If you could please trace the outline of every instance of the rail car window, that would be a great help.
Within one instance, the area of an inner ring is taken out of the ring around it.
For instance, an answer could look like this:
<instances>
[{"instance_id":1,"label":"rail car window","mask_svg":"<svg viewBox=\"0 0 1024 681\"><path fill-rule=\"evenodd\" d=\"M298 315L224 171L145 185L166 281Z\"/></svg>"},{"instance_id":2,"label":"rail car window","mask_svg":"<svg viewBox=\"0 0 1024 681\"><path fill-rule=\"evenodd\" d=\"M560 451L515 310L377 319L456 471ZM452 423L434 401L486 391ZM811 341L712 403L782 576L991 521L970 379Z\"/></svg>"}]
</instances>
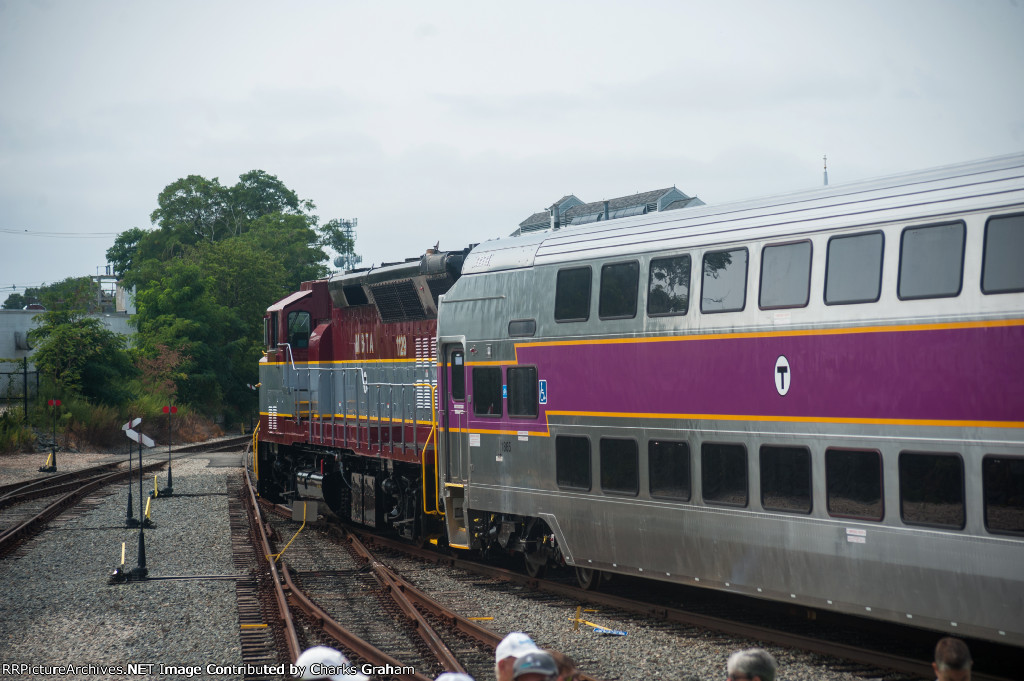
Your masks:
<instances>
[{"instance_id":1,"label":"rail car window","mask_svg":"<svg viewBox=\"0 0 1024 681\"><path fill-rule=\"evenodd\" d=\"M561 322L585 321L589 319L591 283L591 269L587 267L560 270L557 275L555 302L555 320Z\"/></svg>"},{"instance_id":2,"label":"rail car window","mask_svg":"<svg viewBox=\"0 0 1024 681\"><path fill-rule=\"evenodd\" d=\"M1024 215L991 217L986 224L982 280L982 291L987 294L1024 291Z\"/></svg>"},{"instance_id":3,"label":"rail car window","mask_svg":"<svg viewBox=\"0 0 1024 681\"><path fill-rule=\"evenodd\" d=\"M503 413L502 400L502 372L500 367L474 367L472 371L473 405L474 414L478 416L500 417Z\"/></svg>"},{"instance_id":4,"label":"rail car window","mask_svg":"<svg viewBox=\"0 0 1024 681\"><path fill-rule=\"evenodd\" d=\"M824 299L826 304L850 304L872 302L879 300L881 288L884 236L880 231L854 235L833 237L828 241Z\"/></svg>"},{"instance_id":5,"label":"rail car window","mask_svg":"<svg viewBox=\"0 0 1024 681\"><path fill-rule=\"evenodd\" d=\"M601 272L599 303L599 319L622 319L635 317L637 304L639 271L639 262L631 262L608 264L603 266Z\"/></svg>"},{"instance_id":6,"label":"rail car window","mask_svg":"<svg viewBox=\"0 0 1024 681\"><path fill-rule=\"evenodd\" d=\"M827 507L829 515L870 520L881 520L883 516L882 479L881 457L879 452L870 450L853 450L827 449L825 454Z\"/></svg>"},{"instance_id":7,"label":"rail car window","mask_svg":"<svg viewBox=\"0 0 1024 681\"><path fill-rule=\"evenodd\" d=\"M992 455L983 458L982 467L985 525L990 532L1001 534L1010 534L1024 537L1024 458L1018 458Z\"/></svg>"},{"instance_id":8,"label":"rail car window","mask_svg":"<svg viewBox=\"0 0 1024 681\"><path fill-rule=\"evenodd\" d=\"M709 503L736 506L748 506L748 480L746 448L742 445L710 443L701 443L701 469L702 497L705 502Z\"/></svg>"},{"instance_id":9,"label":"rail car window","mask_svg":"<svg viewBox=\"0 0 1024 681\"><path fill-rule=\"evenodd\" d=\"M955 454L900 452L899 462L901 517L905 524L961 529L965 526L964 483L964 472L962 458Z\"/></svg>"},{"instance_id":10,"label":"rail car window","mask_svg":"<svg viewBox=\"0 0 1024 681\"><path fill-rule=\"evenodd\" d=\"M809 240L804 242L763 247L762 255L759 304L762 309L769 309L807 306L809 299L810 273L812 249Z\"/></svg>"},{"instance_id":11,"label":"rail car window","mask_svg":"<svg viewBox=\"0 0 1024 681\"><path fill-rule=\"evenodd\" d=\"M513 320L508 323L508 335L511 337L531 337L535 335L536 331L536 322L533 318L526 320Z\"/></svg>"},{"instance_id":12,"label":"rail car window","mask_svg":"<svg viewBox=\"0 0 1024 681\"><path fill-rule=\"evenodd\" d=\"M961 289L965 232L965 223L958 222L930 226L907 228L902 231L898 298L903 299L953 297L959 295Z\"/></svg>"},{"instance_id":13,"label":"rail car window","mask_svg":"<svg viewBox=\"0 0 1024 681\"><path fill-rule=\"evenodd\" d=\"M279 321L278 316L278 312L273 312L270 314L269 333L269 347L272 349L276 349L278 342L278 335L279 331L278 326Z\"/></svg>"},{"instance_id":14,"label":"rail car window","mask_svg":"<svg viewBox=\"0 0 1024 681\"><path fill-rule=\"evenodd\" d=\"M293 349L299 349L308 348L310 333L310 313L305 311L293 311L288 313L288 333L289 343Z\"/></svg>"},{"instance_id":15,"label":"rail car window","mask_svg":"<svg viewBox=\"0 0 1024 681\"><path fill-rule=\"evenodd\" d=\"M630 439L601 438L600 443L600 479L602 491L637 496L639 488L638 453L637 441Z\"/></svg>"},{"instance_id":16,"label":"rail car window","mask_svg":"<svg viewBox=\"0 0 1024 681\"><path fill-rule=\"evenodd\" d=\"M691 497L690 451L688 442L668 441L652 441L648 443L649 490L651 497L689 501Z\"/></svg>"},{"instance_id":17,"label":"rail car window","mask_svg":"<svg viewBox=\"0 0 1024 681\"><path fill-rule=\"evenodd\" d=\"M650 264L647 303L647 312L649 316L685 315L688 311L691 267L691 259L689 254L670 258L653 259Z\"/></svg>"},{"instance_id":18,"label":"rail car window","mask_svg":"<svg viewBox=\"0 0 1024 681\"><path fill-rule=\"evenodd\" d=\"M524 367L511 367L507 369L508 387L508 408L509 416L520 418L536 418L538 414L538 375L536 367L526 366Z\"/></svg>"},{"instance_id":19,"label":"rail car window","mask_svg":"<svg viewBox=\"0 0 1024 681\"><path fill-rule=\"evenodd\" d=\"M559 487L572 489L587 490L591 489L591 466L590 443L589 438L574 436L557 436L555 445L556 449L556 482Z\"/></svg>"},{"instance_id":20,"label":"rail car window","mask_svg":"<svg viewBox=\"0 0 1024 681\"><path fill-rule=\"evenodd\" d=\"M465 400L465 377L464 356L461 350L452 353L451 358L451 396L453 400L460 401Z\"/></svg>"},{"instance_id":21,"label":"rail car window","mask_svg":"<svg viewBox=\"0 0 1024 681\"><path fill-rule=\"evenodd\" d=\"M802 447L762 446L760 451L761 504L764 509L800 513L810 513L812 509L811 490L811 459L809 449Z\"/></svg>"},{"instance_id":22,"label":"rail car window","mask_svg":"<svg viewBox=\"0 0 1024 681\"><path fill-rule=\"evenodd\" d=\"M745 304L745 294L747 275L747 263L748 253L746 248L705 253L703 259L703 280L701 296L701 311L707 313L727 312L744 310Z\"/></svg>"}]
</instances>

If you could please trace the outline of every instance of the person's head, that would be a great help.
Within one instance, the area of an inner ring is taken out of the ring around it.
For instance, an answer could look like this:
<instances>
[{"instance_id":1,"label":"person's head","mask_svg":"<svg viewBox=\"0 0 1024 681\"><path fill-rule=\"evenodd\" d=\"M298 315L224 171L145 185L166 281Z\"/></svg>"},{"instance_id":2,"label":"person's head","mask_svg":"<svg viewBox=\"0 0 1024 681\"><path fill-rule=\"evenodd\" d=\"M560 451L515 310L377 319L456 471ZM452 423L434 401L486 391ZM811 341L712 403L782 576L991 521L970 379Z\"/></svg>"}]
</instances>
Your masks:
<instances>
[{"instance_id":1,"label":"person's head","mask_svg":"<svg viewBox=\"0 0 1024 681\"><path fill-rule=\"evenodd\" d=\"M468 674L455 672L445 672L436 677L435 681L474 681L473 677Z\"/></svg>"},{"instance_id":2,"label":"person's head","mask_svg":"<svg viewBox=\"0 0 1024 681\"><path fill-rule=\"evenodd\" d=\"M495 655L495 676L498 681L512 681L514 664L519 658L528 653L541 651L529 636L521 632L511 632L498 645Z\"/></svg>"},{"instance_id":3,"label":"person's head","mask_svg":"<svg viewBox=\"0 0 1024 681\"><path fill-rule=\"evenodd\" d=\"M548 653L555 661L558 670L557 681L571 681L574 677L577 671L575 663L572 657L558 651L550 649L545 649L544 652Z\"/></svg>"},{"instance_id":4,"label":"person's head","mask_svg":"<svg viewBox=\"0 0 1024 681\"><path fill-rule=\"evenodd\" d=\"M729 658L727 663L728 681L774 681L777 668L777 664L773 656L763 649L755 648L733 653Z\"/></svg>"},{"instance_id":5,"label":"person's head","mask_svg":"<svg viewBox=\"0 0 1024 681\"><path fill-rule=\"evenodd\" d=\"M518 681L554 681L558 675L558 666L552 656L542 650L524 654L516 660L513 670L513 680Z\"/></svg>"},{"instance_id":6,"label":"person's head","mask_svg":"<svg viewBox=\"0 0 1024 681\"><path fill-rule=\"evenodd\" d=\"M357 672L355 668L342 653L332 648L324 646L317 646L304 651L296 660L295 665L302 668L299 678L306 681L324 680L335 681L369 681L369 677Z\"/></svg>"},{"instance_id":7,"label":"person's head","mask_svg":"<svg viewBox=\"0 0 1024 681\"><path fill-rule=\"evenodd\" d=\"M967 645L961 639L950 637L946 637L939 640L935 649L933 668L937 681L970 681L973 661Z\"/></svg>"}]
</instances>

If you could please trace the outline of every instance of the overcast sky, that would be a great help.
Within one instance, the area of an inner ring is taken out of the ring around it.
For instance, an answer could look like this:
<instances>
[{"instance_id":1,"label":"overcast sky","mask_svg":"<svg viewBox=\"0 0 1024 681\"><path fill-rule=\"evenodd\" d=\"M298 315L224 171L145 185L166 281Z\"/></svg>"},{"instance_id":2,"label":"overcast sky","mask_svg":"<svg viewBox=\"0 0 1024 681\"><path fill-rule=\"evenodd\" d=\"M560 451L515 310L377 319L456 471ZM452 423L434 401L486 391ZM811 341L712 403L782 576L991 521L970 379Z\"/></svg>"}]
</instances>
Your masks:
<instances>
[{"instance_id":1,"label":"overcast sky","mask_svg":"<svg viewBox=\"0 0 1024 681\"><path fill-rule=\"evenodd\" d=\"M262 169L317 205L322 220L358 217L357 250L368 264L417 256L437 241L447 250L511 233L522 220L568 192L591 202L672 185L711 204L815 187L822 183L822 156L828 154L830 184L1024 151L1024 3L1019 0L896 0L541 2L311 2L131 2L0 0L0 286L10 291L97 272L116 234L131 227L149 228L158 193L176 179L195 173L230 186L247 170Z\"/></svg>"}]
</instances>

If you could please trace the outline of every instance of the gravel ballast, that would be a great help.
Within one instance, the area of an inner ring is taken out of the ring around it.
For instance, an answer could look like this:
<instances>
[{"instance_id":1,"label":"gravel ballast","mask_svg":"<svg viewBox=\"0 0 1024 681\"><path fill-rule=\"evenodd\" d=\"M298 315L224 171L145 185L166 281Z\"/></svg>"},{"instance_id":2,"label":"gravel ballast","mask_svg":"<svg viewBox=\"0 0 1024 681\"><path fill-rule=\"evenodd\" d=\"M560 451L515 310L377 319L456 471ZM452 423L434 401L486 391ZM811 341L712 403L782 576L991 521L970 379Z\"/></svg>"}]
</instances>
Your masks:
<instances>
[{"instance_id":1,"label":"gravel ballast","mask_svg":"<svg viewBox=\"0 0 1024 681\"><path fill-rule=\"evenodd\" d=\"M189 678L187 674L159 674L160 665L236 666L242 664L234 580L187 579L108 585L107 578L120 561L122 541L126 544L126 568L136 567L139 530L125 528L128 486L120 485L88 512L63 516L0 563L2 617L0 621L0 664L95 666L80 674L0 674L0 679L48 678L113 679L139 678L126 672L128 664L153 664L152 676L159 678ZM153 499L151 515L155 527L144 531L148 576L233 575L225 476L239 474L239 468L207 468L208 459L192 458L173 462L174 496ZM100 667L118 664L126 668L122 673L102 673ZM133 487L134 515L138 517L138 482ZM145 496L153 487L153 476L142 481ZM215 676L226 681L243 678L236 673ZM160 472L160 485L166 485L166 472ZM213 678L205 672L192 678Z\"/></svg>"}]
</instances>

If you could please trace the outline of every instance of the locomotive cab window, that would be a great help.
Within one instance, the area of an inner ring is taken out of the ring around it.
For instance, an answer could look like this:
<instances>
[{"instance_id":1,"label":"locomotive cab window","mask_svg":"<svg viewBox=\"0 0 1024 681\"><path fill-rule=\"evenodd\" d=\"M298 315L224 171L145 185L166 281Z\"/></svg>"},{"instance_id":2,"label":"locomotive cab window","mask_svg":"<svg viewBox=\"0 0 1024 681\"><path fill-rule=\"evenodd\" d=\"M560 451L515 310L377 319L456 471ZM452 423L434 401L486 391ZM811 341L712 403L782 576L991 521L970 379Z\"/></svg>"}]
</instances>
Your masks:
<instances>
[{"instance_id":1,"label":"locomotive cab window","mask_svg":"<svg viewBox=\"0 0 1024 681\"><path fill-rule=\"evenodd\" d=\"M880 231L860 234L833 237L829 240L827 250L824 300L827 305L875 302L880 298L882 271L884 236Z\"/></svg>"},{"instance_id":2,"label":"locomotive cab window","mask_svg":"<svg viewBox=\"0 0 1024 681\"><path fill-rule=\"evenodd\" d=\"M538 414L538 376L536 367L527 366L525 367L511 367L507 369L508 387L508 412L510 417L523 418L536 418Z\"/></svg>"},{"instance_id":3,"label":"locomotive cab window","mask_svg":"<svg viewBox=\"0 0 1024 681\"><path fill-rule=\"evenodd\" d=\"M965 233L966 229L963 222L944 224L904 229L901 238L901 248L898 296L901 300L958 296L961 290Z\"/></svg>"},{"instance_id":4,"label":"locomotive cab window","mask_svg":"<svg viewBox=\"0 0 1024 681\"><path fill-rule=\"evenodd\" d=\"M879 521L883 519L882 474L881 457L879 451L865 450L827 449L825 454L827 510L831 516L845 517Z\"/></svg>"},{"instance_id":5,"label":"locomotive cab window","mask_svg":"<svg viewBox=\"0 0 1024 681\"><path fill-rule=\"evenodd\" d=\"M575 436L557 436L555 444L556 452L556 482L559 487L564 488L582 490L591 490L591 465L590 442L588 438Z\"/></svg>"},{"instance_id":6,"label":"locomotive cab window","mask_svg":"<svg viewBox=\"0 0 1024 681\"><path fill-rule=\"evenodd\" d=\"M901 514L903 523L956 529L962 529L965 525L964 486L964 472L962 459L956 454L901 452L899 456L899 479Z\"/></svg>"},{"instance_id":7,"label":"locomotive cab window","mask_svg":"<svg viewBox=\"0 0 1024 681\"><path fill-rule=\"evenodd\" d=\"M747 449L742 445L710 443L701 443L701 480L703 500L707 503L745 507L748 503Z\"/></svg>"},{"instance_id":8,"label":"locomotive cab window","mask_svg":"<svg viewBox=\"0 0 1024 681\"><path fill-rule=\"evenodd\" d=\"M691 267L691 260L689 254L676 257L653 259L650 264L647 303L647 312L649 316L685 315L688 311Z\"/></svg>"},{"instance_id":9,"label":"locomotive cab window","mask_svg":"<svg viewBox=\"0 0 1024 681\"><path fill-rule=\"evenodd\" d=\"M809 292L812 248L809 240L803 242L764 247L762 253L759 306L763 309L771 309L795 307L805 307L809 300Z\"/></svg>"},{"instance_id":10,"label":"locomotive cab window","mask_svg":"<svg viewBox=\"0 0 1024 681\"><path fill-rule=\"evenodd\" d=\"M473 411L476 416L499 417L503 414L502 389L502 372L500 367L474 367L472 371L473 403Z\"/></svg>"},{"instance_id":11,"label":"locomotive cab window","mask_svg":"<svg viewBox=\"0 0 1024 681\"><path fill-rule=\"evenodd\" d=\"M991 533L1024 536L1024 458L992 455L983 457L982 468L985 525Z\"/></svg>"},{"instance_id":12,"label":"locomotive cab window","mask_svg":"<svg viewBox=\"0 0 1024 681\"><path fill-rule=\"evenodd\" d=\"M806 514L812 511L811 490L811 459L809 450L805 447L766 446L760 447L761 506L766 510L772 510Z\"/></svg>"},{"instance_id":13,"label":"locomotive cab window","mask_svg":"<svg viewBox=\"0 0 1024 681\"><path fill-rule=\"evenodd\" d=\"M303 349L308 348L310 333L310 313L305 311L293 311L288 313L288 333L289 343L293 349Z\"/></svg>"},{"instance_id":14,"label":"locomotive cab window","mask_svg":"<svg viewBox=\"0 0 1024 681\"><path fill-rule=\"evenodd\" d=\"M649 492L652 498L661 498L682 501L689 501L691 496L690 450L688 442L678 441L657 441L653 440L648 443Z\"/></svg>"},{"instance_id":15,"label":"locomotive cab window","mask_svg":"<svg viewBox=\"0 0 1024 681\"><path fill-rule=\"evenodd\" d=\"M984 247L982 282L982 291L987 294L1007 293L1024 291L1024 215L994 217L989 219L986 225Z\"/></svg>"},{"instance_id":16,"label":"locomotive cab window","mask_svg":"<svg viewBox=\"0 0 1024 681\"><path fill-rule=\"evenodd\" d=\"M638 454L638 446L636 440L628 439L600 438L600 478L602 491L606 492L636 496L639 489Z\"/></svg>"},{"instance_id":17,"label":"locomotive cab window","mask_svg":"<svg viewBox=\"0 0 1024 681\"><path fill-rule=\"evenodd\" d=\"M701 295L701 312L709 313L740 311L744 309L747 277L747 248L730 250L707 252L703 257L703 279Z\"/></svg>"},{"instance_id":18,"label":"locomotive cab window","mask_svg":"<svg viewBox=\"0 0 1024 681\"><path fill-rule=\"evenodd\" d=\"M560 270L557 274L554 317L557 322L572 322L585 321L589 319L591 284L591 267L583 267Z\"/></svg>"},{"instance_id":19,"label":"locomotive cab window","mask_svg":"<svg viewBox=\"0 0 1024 681\"><path fill-rule=\"evenodd\" d=\"M601 276L599 302L599 319L621 319L632 318L636 316L639 272L639 262L629 262L604 265L601 270Z\"/></svg>"}]
</instances>

